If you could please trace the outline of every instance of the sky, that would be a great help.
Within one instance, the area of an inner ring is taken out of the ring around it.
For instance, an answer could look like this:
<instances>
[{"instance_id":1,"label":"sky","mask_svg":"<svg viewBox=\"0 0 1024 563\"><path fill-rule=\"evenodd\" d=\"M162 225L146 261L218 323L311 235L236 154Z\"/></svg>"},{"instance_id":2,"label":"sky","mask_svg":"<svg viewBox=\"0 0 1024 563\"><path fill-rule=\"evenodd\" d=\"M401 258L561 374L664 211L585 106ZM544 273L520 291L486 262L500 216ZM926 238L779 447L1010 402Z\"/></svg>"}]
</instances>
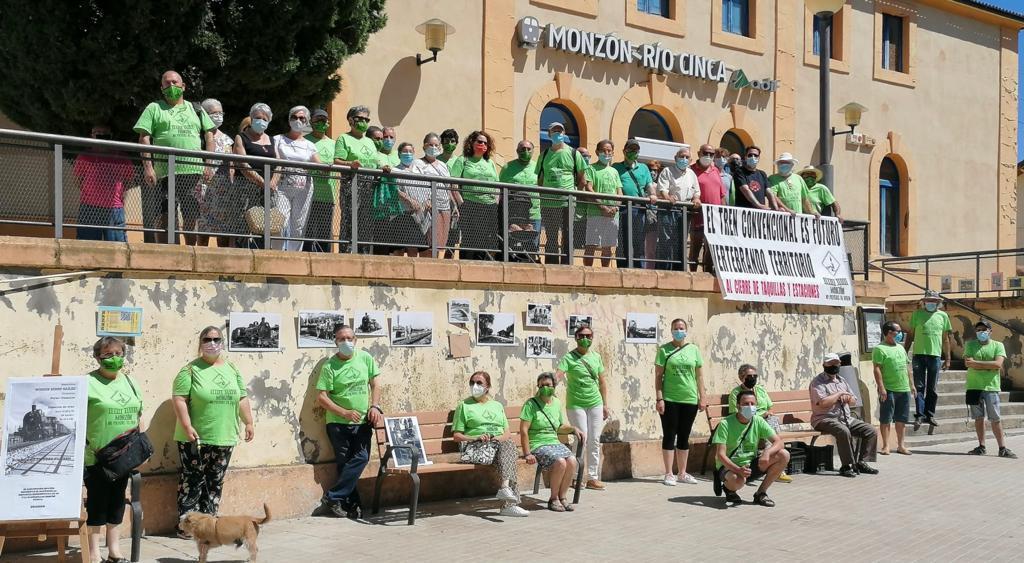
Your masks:
<instances>
[{"instance_id":1,"label":"sky","mask_svg":"<svg viewBox=\"0 0 1024 563\"><path fill-rule=\"evenodd\" d=\"M1018 136L1017 140L1018 156L1018 162L1024 159L1024 97L1020 96L1020 85L1024 83L1024 57L1020 57L1018 71ZM1024 13L1024 0L985 0L989 3L1010 10L1020 13ZM1018 36L1018 53L1024 56L1024 42L1022 39L1023 35Z\"/></svg>"}]
</instances>

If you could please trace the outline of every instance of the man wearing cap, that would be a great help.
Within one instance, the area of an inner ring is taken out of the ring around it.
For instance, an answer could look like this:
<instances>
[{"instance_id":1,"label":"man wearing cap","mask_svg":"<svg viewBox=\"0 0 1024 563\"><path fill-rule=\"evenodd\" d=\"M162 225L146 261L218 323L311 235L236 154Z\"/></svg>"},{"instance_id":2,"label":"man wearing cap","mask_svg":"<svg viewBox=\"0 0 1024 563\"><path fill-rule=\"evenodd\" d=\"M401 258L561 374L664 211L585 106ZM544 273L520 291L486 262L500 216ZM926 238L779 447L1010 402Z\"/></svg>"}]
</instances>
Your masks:
<instances>
[{"instance_id":1,"label":"man wearing cap","mask_svg":"<svg viewBox=\"0 0 1024 563\"><path fill-rule=\"evenodd\" d=\"M951 355L951 344L950 337L952 329L948 315L939 309L941 298L935 290L927 290L922 301L922 308L913 312L907 329L907 349L913 353L912 364L915 385L917 392L914 429L919 429L922 421L934 426L938 425L934 418L938 399L936 387L940 369L948 369Z\"/></svg>"},{"instance_id":2,"label":"man wearing cap","mask_svg":"<svg viewBox=\"0 0 1024 563\"><path fill-rule=\"evenodd\" d=\"M539 186L550 188L585 191L587 164L578 152L566 144L567 138L563 123L552 122L547 130L552 146L543 152L537 162L536 169ZM561 248L559 243L560 239L563 246L571 246L566 236L567 220L575 220L566 216L567 199L563 198L557 199L547 197L541 199L541 221L545 237L545 264L570 264L572 248Z\"/></svg>"},{"instance_id":3,"label":"man wearing cap","mask_svg":"<svg viewBox=\"0 0 1024 563\"><path fill-rule=\"evenodd\" d=\"M660 198L652 195L650 200L674 203L690 201L698 213L701 204L700 193L697 177L690 165L690 145L682 145L675 155L673 165L665 166L657 180L657 187ZM687 270L686 265L682 263L684 256L682 252L683 241L680 240L678 223L681 213L678 209L670 210L661 206L658 211L659 222L656 257L659 261L656 265L656 269L667 270Z\"/></svg>"},{"instance_id":4,"label":"man wearing cap","mask_svg":"<svg viewBox=\"0 0 1024 563\"><path fill-rule=\"evenodd\" d=\"M648 197L655 193L655 182L647 165L639 161L640 143L635 139L629 139L624 145L624 160L614 164L613 168L619 173L623 191L623 195L633 197ZM646 230L646 208L635 203L632 207L632 233L633 267L641 269L644 256L644 242ZM624 204L620 212L620 224L619 243L616 250L618 268L629 267L627 248L628 248L626 207Z\"/></svg>"},{"instance_id":5,"label":"man wearing cap","mask_svg":"<svg viewBox=\"0 0 1024 563\"><path fill-rule=\"evenodd\" d=\"M333 222L337 190L337 180L329 179L326 173L313 174L313 193L310 211L305 233L307 238L327 240L331 238L331 230ZM312 112L311 121L312 132L304 137L316 146L321 163L334 163L336 142L327 135L329 127L329 117L327 112L321 108ZM326 243L306 241L304 245L304 251L331 252L332 246Z\"/></svg>"},{"instance_id":6,"label":"man wearing cap","mask_svg":"<svg viewBox=\"0 0 1024 563\"><path fill-rule=\"evenodd\" d=\"M878 470L869 466L866 461L874 461L877 451L877 432L873 426L861 420L853 418L850 410L850 406L856 406L857 399L844 379L839 377L840 359L836 353L827 353L823 359L823 372L810 381L809 390L812 412L811 424L816 431L833 436L842 464L839 475L855 477L857 473L868 474L877 474ZM855 457L853 437L861 438L859 455Z\"/></svg>"},{"instance_id":7,"label":"man wearing cap","mask_svg":"<svg viewBox=\"0 0 1024 563\"><path fill-rule=\"evenodd\" d=\"M821 217L811 204L807 187L802 178L793 172L797 161L789 152L781 154L776 161L778 173L768 177L768 196L773 209L793 214L801 212Z\"/></svg>"},{"instance_id":8,"label":"man wearing cap","mask_svg":"<svg viewBox=\"0 0 1024 563\"><path fill-rule=\"evenodd\" d=\"M979 445L968 453L981 456L986 454L984 419L988 418L998 446L998 456L1015 460L1017 456L1005 446L1000 416L1001 369L1006 357L1005 347L1001 341L991 339L992 326L987 320L981 319L974 326L976 338L967 342L964 349L965 364L968 369L966 384L966 401L969 407L971 416L974 420Z\"/></svg>"},{"instance_id":9,"label":"man wearing cap","mask_svg":"<svg viewBox=\"0 0 1024 563\"><path fill-rule=\"evenodd\" d=\"M808 196L813 208L819 213L824 216L835 216L842 224L841 210L839 205L833 194L829 188L819 182L823 176L823 172L812 165L809 165L800 170L799 175L803 178L808 190Z\"/></svg>"},{"instance_id":10,"label":"man wearing cap","mask_svg":"<svg viewBox=\"0 0 1024 563\"><path fill-rule=\"evenodd\" d=\"M714 164L715 148L709 144L699 146L698 161L691 166L697 178L700 194L700 200L702 204L724 205L724 189L721 174ZM688 263L694 272L696 270L698 258L703 250L702 271L713 273L711 254L704 236L702 213L693 213L691 223L691 243L689 249Z\"/></svg>"}]
</instances>

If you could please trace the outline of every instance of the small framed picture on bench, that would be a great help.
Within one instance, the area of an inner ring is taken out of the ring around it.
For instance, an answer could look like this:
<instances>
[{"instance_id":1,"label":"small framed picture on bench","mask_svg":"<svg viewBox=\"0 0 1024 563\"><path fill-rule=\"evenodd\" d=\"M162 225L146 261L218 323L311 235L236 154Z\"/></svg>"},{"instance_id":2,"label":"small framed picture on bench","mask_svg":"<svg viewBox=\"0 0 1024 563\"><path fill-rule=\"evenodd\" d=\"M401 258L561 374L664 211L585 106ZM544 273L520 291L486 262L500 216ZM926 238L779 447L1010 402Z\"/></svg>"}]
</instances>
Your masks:
<instances>
[{"instance_id":1,"label":"small framed picture on bench","mask_svg":"<svg viewBox=\"0 0 1024 563\"><path fill-rule=\"evenodd\" d=\"M395 418L385 418L385 424L387 435L388 443L394 447L393 460L396 467L409 467L412 463L411 451L397 446L414 446L419 453L418 466L428 465L433 463L426 458L423 441L417 417L397 417Z\"/></svg>"}]
</instances>

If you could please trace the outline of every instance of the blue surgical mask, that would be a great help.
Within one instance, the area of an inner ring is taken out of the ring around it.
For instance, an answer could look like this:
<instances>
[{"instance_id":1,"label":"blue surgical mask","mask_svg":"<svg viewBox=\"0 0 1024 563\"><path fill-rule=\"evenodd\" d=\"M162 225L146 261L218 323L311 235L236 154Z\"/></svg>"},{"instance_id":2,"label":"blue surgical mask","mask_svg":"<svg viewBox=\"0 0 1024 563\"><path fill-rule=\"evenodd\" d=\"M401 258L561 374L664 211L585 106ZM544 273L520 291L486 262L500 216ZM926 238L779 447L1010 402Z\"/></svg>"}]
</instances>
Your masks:
<instances>
[{"instance_id":1,"label":"blue surgical mask","mask_svg":"<svg viewBox=\"0 0 1024 563\"><path fill-rule=\"evenodd\" d=\"M895 335L894 340L897 344L901 344L904 342L905 336L903 332L900 332Z\"/></svg>"},{"instance_id":2,"label":"blue surgical mask","mask_svg":"<svg viewBox=\"0 0 1024 563\"><path fill-rule=\"evenodd\" d=\"M929 312L935 312L938 308L938 304L933 302L928 302L930 303L925 303L925 309Z\"/></svg>"},{"instance_id":3,"label":"blue surgical mask","mask_svg":"<svg viewBox=\"0 0 1024 563\"><path fill-rule=\"evenodd\" d=\"M990 331L984 331L976 332L976 336L979 342L985 343L989 341L990 337Z\"/></svg>"},{"instance_id":4,"label":"blue surgical mask","mask_svg":"<svg viewBox=\"0 0 1024 563\"><path fill-rule=\"evenodd\" d=\"M780 163L778 166L779 173L783 175L790 175L793 169L793 164L789 163Z\"/></svg>"},{"instance_id":5,"label":"blue surgical mask","mask_svg":"<svg viewBox=\"0 0 1024 563\"><path fill-rule=\"evenodd\" d=\"M689 159L687 158L676 158L675 161L676 166L680 169L686 169L689 165Z\"/></svg>"},{"instance_id":6,"label":"blue surgical mask","mask_svg":"<svg viewBox=\"0 0 1024 563\"><path fill-rule=\"evenodd\" d=\"M611 160L611 155L603 154L599 153L598 155L598 159L600 163L604 164L608 164Z\"/></svg>"},{"instance_id":7,"label":"blue surgical mask","mask_svg":"<svg viewBox=\"0 0 1024 563\"><path fill-rule=\"evenodd\" d=\"M745 405L740 408L740 415L749 420L754 418L757 414L758 410L756 405Z\"/></svg>"},{"instance_id":8,"label":"blue surgical mask","mask_svg":"<svg viewBox=\"0 0 1024 563\"><path fill-rule=\"evenodd\" d=\"M752 168L756 167L759 162L759 158L757 157L747 157L745 160L746 167L747 166Z\"/></svg>"},{"instance_id":9,"label":"blue surgical mask","mask_svg":"<svg viewBox=\"0 0 1024 563\"><path fill-rule=\"evenodd\" d=\"M442 150L440 147L428 146L425 150L425 155L431 157L436 157L442 155Z\"/></svg>"},{"instance_id":10,"label":"blue surgical mask","mask_svg":"<svg viewBox=\"0 0 1024 563\"><path fill-rule=\"evenodd\" d=\"M262 134L267 128L270 123L266 120L257 118L252 120L250 127L254 132Z\"/></svg>"},{"instance_id":11,"label":"blue surgical mask","mask_svg":"<svg viewBox=\"0 0 1024 563\"><path fill-rule=\"evenodd\" d=\"M672 330L672 335L674 340L681 341L686 338L687 334L686 330L676 329L678 330Z\"/></svg>"},{"instance_id":12,"label":"blue surgical mask","mask_svg":"<svg viewBox=\"0 0 1024 563\"><path fill-rule=\"evenodd\" d=\"M390 151L395 145L395 140L390 138L384 138L381 143L382 148L386 151Z\"/></svg>"},{"instance_id":13,"label":"blue surgical mask","mask_svg":"<svg viewBox=\"0 0 1024 563\"><path fill-rule=\"evenodd\" d=\"M717 157L714 161L715 164L718 169L723 170L725 167L727 163L727 159L724 157Z\"/></svg>"},{"instance_id":14,"label":"blue surgical mask","mask_svg":"<svg viewBox=\"0 0 1024 563\"><path fill-rule=\"evenodd\" d=\"M401 164L408 166L412 164L415 158L413 154L409 153L400 153L399 157Z\"/></svg>"},{"instance_id":15,"label":"blue surgical mask","mask_svg":"<svg viewBox=\"0 0 1024 563\"><path fill-rule=\"evenodd\" d=\"M557 145L565 142L565 137L564 133L558 132L549 133L549 138L552 143L553 144Z\"/></svg>"},{"instance_id":16,"label":"blue surgical mask","mask_svg":"<svg viewBox=\"0 0 1024 563\"><path fill-rule=\"evenodd\" d=\"M354 353L355 345L354 341L345 340L337 343L337 348L339 353L343 356L350 356Z\"/></svg>"}]
</instances>

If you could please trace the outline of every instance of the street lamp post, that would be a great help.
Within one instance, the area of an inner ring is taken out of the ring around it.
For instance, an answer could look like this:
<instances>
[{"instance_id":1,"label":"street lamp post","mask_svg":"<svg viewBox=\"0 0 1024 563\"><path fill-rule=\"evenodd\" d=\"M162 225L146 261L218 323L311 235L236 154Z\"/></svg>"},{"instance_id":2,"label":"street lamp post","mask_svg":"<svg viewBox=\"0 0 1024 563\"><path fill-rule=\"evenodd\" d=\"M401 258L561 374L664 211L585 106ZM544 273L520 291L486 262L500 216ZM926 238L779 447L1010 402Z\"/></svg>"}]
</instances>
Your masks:
<instances>
[{"instance_id":1,"label":"street lamp post","mask_svg":"<svg viewBox=\"0 0 1024 563\"><path fill-rule=\"evenodd\" d=\"M811 13L818 16L819 56L819 152L820 162L819 167L823 175L822 181L831 191L835 192L834 181L834 173L831 161L831 145L832 137L829 118L830 90L831 30L834 14L841 9L846 0L806 0L805 4Z\"/></svg>"}]
</instances>

